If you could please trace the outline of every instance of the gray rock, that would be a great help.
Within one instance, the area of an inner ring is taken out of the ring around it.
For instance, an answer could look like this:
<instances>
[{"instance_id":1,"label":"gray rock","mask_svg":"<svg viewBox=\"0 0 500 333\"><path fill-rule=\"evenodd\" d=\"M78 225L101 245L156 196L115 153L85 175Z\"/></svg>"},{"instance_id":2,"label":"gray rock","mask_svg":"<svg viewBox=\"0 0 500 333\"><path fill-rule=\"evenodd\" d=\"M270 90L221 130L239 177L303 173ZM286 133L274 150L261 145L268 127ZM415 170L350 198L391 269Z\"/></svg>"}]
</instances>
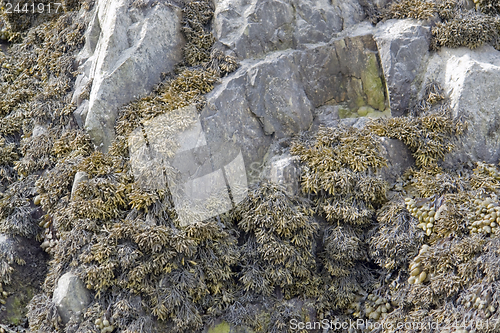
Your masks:
<instances>
[{"instance_id":1,"label":"gray rock","mask_svg":"<svg viewBox=\"0 0 500 333\"><path fill-rule=\"evenodd\" d=\"M71 272L68 272L61 276L58 281L53 294L53 301L57 308L58 313L65 324L70 320L72 316L78 316L82 315L88 305L91 301L91 296L89 291L85 287L83 283L76 275Z\"/></svg>"},{"instance_id":2,"label":"gray rock","mask_svg":"<svg viewBox=\"0 0 500 333\"><path fill-rule=\"evenodd\" d=\"M260 60L244 60L239 70L223 79L222 83L206 96L207 104L201 114L201 120L208 142L212 142L214 151L220 150L219 156L226 156L221 142L230 142L241 148L245 164L260 163L267 152L272 140L291 136L310 128L313 118L313 110L319 106L343 103L354 110L366 105L382 110L386 108L385 88L378 58L376 45L369 30L348 37L336 39L328 44L309 45L305 50L291 50L275 52Z\"/></svg>"},{"instance_id":3,"label":"gray rock","mask_svg":"<svg viewBox=\"0 0 500 333\"><path fill-rule=\"evenodd\" d=\"M73 115L77 123L80 128L84 128L85 123L89 108L89 104L88 100L83 100L81 103L73 113Z\"/></svg>"},{"instance_id":4,"label":"gray rock","mask_svg":"<svg viewBox=\"0 0 500 333\"><path fill-rule=\"evenodd\" d=\"M88 175L86 172L82 171L78 171L75 175L74 177L74 181L72 186L71 195L71 200L73 199L74 195L75 192L79 184L83 181L88 180Z\"/></svg>"},{"instance_id":5,"label":"gray rock","mask_svg":"<svg viewBox=\"0 0 500 333\"><path fill-rule=\"evenodd\" d=\"M430 26L423 26L419 21L409 19L405 20L389 20L378 25L374 32L374 36L377 44L388 90L392 116L401 116L407 110L411 98L416 96L418 90L416 80L421 73L423 66L428 58L431 33Z\"/></svg>"},{"instance_id":6,"label":"gray rock","mask_svg":"<svg viewBox=\"0 0 500 333\"><path fill-rule=\"evenodd\" d=\"M334 34L361 21L365 16L362 8L357 1L321 0L240 0L236 1L224 0L218 0L216 6L213 23L215 36L217 40L235 52L240 59L246 59L252 57L260 57L269 52L291 48L300 48L307 44L330 41Z\"/></svg>"},{"instance_id":7,"label":"gray rock","mask_svg":"<svg viewBox=\"0 0 500 333\"><path fill-rule=\"evenodd\" d=\"M381 140L382 147L384 148L383 155L388 161L387 166L379 170L379 173L387 182L392 183L400 176L409 168L415 166L415 161L410 151L404 143L397 139L393 139L382 137Z\"/></svg>"},{"instance_id":8,"label":"gray rock","mask_svg":"<svg viewBox=\"0 0 500 333\"><path fill-rule=\"evenodd\" d=\"M83 102L79 96L84 89L80 88L92 79L88 105L88 113L85 119L85 128L96 146L106 152L114 138L114 125L119 107L149 92L160 81L162 72L169 72L182 58L182 47L184 40L180 30L181 11L179 7L159 1L152 7L137 8L131 5L132 0L119 0L117 1L98 1L95 12L87 31L87 43L79 58L82 62L86 57L87 59L80 67L84 77L77 78L79 83L75 88L73 99L77 104Z\"/></svg>"},{"instance_id":9,"label":"gray rock","mask_svg":"<svg viewBox=\"0 0 500 333\"><path fill-rule=\"evenodd\" d=\"M315 109L313 113L314 115L314 119L313 124L310 131L315 131L321 126L331 127L336 125L339 119L339 109L342 106L336 105L324 105Z\"/></svg>"},{"instance_id":10,"label":"gray rock","mask_svg":"<svg viewBox=\"0 0 500 333\"><path fill-rule=\"evenodd\" d=\"M458 162L483 161L487 163L497 163L500 157L500 94L500 52L489 46L484 46L475 50L463 48L453 49L444 48L434 55L429 61L426 76L424 83L435 80L441 84L450 100L450 104L454 117L460 117L468 121L469 125L468 132L457 145L455 150L445 158L445 165L450 166L456 166Z\"/></svg>"}]
</instances>

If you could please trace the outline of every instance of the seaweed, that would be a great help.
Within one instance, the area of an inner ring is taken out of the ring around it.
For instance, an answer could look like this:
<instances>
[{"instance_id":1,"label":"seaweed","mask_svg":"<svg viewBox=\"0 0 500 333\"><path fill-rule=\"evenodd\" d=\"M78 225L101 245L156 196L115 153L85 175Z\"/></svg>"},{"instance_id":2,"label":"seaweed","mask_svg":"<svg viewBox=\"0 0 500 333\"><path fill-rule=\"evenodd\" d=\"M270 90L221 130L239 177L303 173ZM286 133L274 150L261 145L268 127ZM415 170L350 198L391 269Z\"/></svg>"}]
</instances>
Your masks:
<instances>
[{"instance_id":1,"label":"seaweed","mask_svg":"<svg viewBox=\"0 0 500 333\"><path fill-rule=\"evenodd\" d=\"M474 49L488 43L496 41L498 37L498 18L493 17L472 11L463 11L453 17L442 23L438 22L432 29L432 34L431 49L438 49L444 46L454 48L465 46L471 49Z\"/></svg>"},{"instance_id":2,"label":"seaweed","mask_svg":"<svg viewBox=\"0 0 500 333\"><path fill-rule=\"evenodd\" d=\"M382 17L385 19L397 19L412 18L420 20L427 20L435 18L437 13L435 4L433 1L423 0L403 0L399 1L392 2L383 10Z\"/></svg>"},{"instance_id":3,"label":"seaweed","mask_svg":"<svg viewBox=\"0 0 500 333\"><path fill-rule=\"evenodd\" d=\"M245 233L246 240L242 246L242 255L240 259L241 271L239 278L245 291L252 291L267 296L271 295L279 286L286 299L300 295L313 296L317 294L317 278L314 273L315 269L314 250L314 237L318 227L311 217L312 210L304 201L286 194L284 189L271 184L262 184L259 188L251 193L241 206L241 219L237 224Z\"/></svg>"},{"instance_id":4,"label":"seaweed","mask_svg":"<svg viewBox=\"0 0 500 333\"><path fill-rule=\"evenodd\" d=\"M436 164L440 160L444 158L446 153L451 152L454 147L454 142L458 136L464 133L466 125L458 119L452 119L446 109L438 113L431 114L420 117L401 117L385 119L376 119L371 121L366 127L377 135L401 140L411 151L415 159L417 167L430 167Z\"/></svg>"}]
</instances>

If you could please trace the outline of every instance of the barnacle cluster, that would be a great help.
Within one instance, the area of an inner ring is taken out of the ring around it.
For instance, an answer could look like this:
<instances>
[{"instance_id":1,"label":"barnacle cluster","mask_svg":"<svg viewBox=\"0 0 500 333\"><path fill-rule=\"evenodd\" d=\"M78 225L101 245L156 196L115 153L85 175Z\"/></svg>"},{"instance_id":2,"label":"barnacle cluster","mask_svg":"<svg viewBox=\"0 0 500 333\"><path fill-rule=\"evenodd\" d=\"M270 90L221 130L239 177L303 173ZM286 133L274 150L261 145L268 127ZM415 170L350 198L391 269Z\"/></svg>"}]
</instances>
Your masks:
<instances>
[{"instance_id":1,"label":"barnacle cluster","mask_svg":"<svg viewBox=\"0 0 500 333\"><path fill-rule=\"evenodd\" d=\"M411 213L414 217L418 218L420 224L418 225L426 234L428 237L432 234L435 221L439 220L440 216L440 210L436 211L436 207L422 202L417 205L417 203L414 199L410 198L406 198L405 201L407 208Z\"/></svg>"},{"instance_id":2,"label":"barnacle cluster","mask_svg":"<svg viewBox=\"0 0 500 333\"><path fill-rule=\"evenodd\" d=\"M418 255L414 258L410 264L409 268L410 274L408 281L409 284L420 284L425 282L429 280L430 276L430 274L428 278L427 272L424 270L422 268L421 262L423 257L421 256L424 254L428 251L430 245L424 244L420 250Z\"/></svg>"},{"instance_id":3,"label":"barnacle cluster","mask_svg":"<svg viewBox=\"0 0 500 333\"><path fill-rule=\"evenodd\" d=\"M52 253L55 247L58 243L59 242L58 238L57 233L47 227L44 233L44 240L40 246L42 249L48 253Z\"/></svg>"},{"instance_id":4,"label":"barnacle cluster","mask_svg":"<svg viewBox=\"0 0 500 333\"><path fill-rule=\"evenodd\" d=\"M474 200L474 206L477 208L469 214L468 219L469 223L468 228L473 233L483 233L487 235L496 234L500 223L500 207L497 196L498 195L494 194L490 196L485 198L479 198L479 197Z\"/></svg>"},{"instance_id":5,"label":"barnacle cluster","mask_svg":"<svg viewBox=\"0 0 500 333\"><path fill-rule=\"evenodd\" d=\"M387 298L374 294L369 294L366 299L364 305L365 316L369 319L377 320L380 318L385 319L389 313L393 308L391 304Z\"/></svg>"},{"instance_id":6,"label":"barnacle cluster","mask_svg":"<svg viewBox=\"0 0 500 333\"><path fill-rule=\"evenodd\" d=\"M489 318L496 312L498 305L493 302L492 298L494 291L489 288L482 288L478 285L469 289L470 293L468 293L458 301L461 303L467 308L473 308L483 312L484 318Z\"/></svg>"},{"instance_id":7,"label":"barnacle cluster","mask_svg":"<svg viewBox=\"0 0 500 333\"><path fill-rule=\"evenodd\" d=\"M101 332L102 333L112 333L115 328L108 318L104 317L102 318L98 318L97 320L96 318L95 325L100 328Z\"/></svg>"}]
</instances>

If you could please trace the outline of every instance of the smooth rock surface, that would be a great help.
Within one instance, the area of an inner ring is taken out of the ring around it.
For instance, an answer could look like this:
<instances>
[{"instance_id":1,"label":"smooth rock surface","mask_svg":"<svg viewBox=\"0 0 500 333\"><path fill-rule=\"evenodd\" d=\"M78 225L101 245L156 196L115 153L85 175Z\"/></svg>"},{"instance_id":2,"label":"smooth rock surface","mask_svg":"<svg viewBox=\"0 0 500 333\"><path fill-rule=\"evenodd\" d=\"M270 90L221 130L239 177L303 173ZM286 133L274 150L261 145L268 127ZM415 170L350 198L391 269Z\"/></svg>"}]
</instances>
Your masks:
<instances>
[{"instance_id":1,"label":"smooth rock surface","mask_svg":"<svg viewBox=\"0 0 500 333\"><path fill-rule=\"evenodd\" d=\"M374 31L374 35L380 56L388 91L392 116L402 116L408 107L411 99L416 97L418 90L418 77L422 72L423 67L429 55L429 46L431 34L430 27L422 25L419 21L409 19L405 20L390 20L380 23Z\"/></svg>"},{"instance_id":2,"label":"smooth rock surface","mask_svg":"<svg viewBox=\"0 0 500 333\"><path fill-rule=\"evenodd\" d=\"M241 59L245 59L253 57L260 57L269 52L291 48L299 48L304 45L330 41L334 34L361 21L365 16L362 8L357 1L323 0L218 0L213 20L214 34L217 40L230 49Z\"/></svg>"},{"instance_id":3,"label":"smooth rock surface","mask_svg":"<svg viewBox=\"0 0 500 333\"><path fill-rule=\"evenodd\" d=\"M182 58L182 48L184 40L180 30L181 12L180 7L164 2L157 2L153 5L142 8L131 6L132 0L119 0L115 1L98 1L95 12L87 31L87 43L80 56L82 76L78 78L73 101L79 106L83 101L81 97L82 87L91 82L88 106L78 112L78 116L81 122L85 118L85 128L89 133L94 144L102 151L107 151L114 137L114 125L119 107L140 96L147 94L160 81L162 72L169 72Z\"/></svg>"},{"instance_id":4,"label":"smooth rock surface","mask_svg":"<svg viewBox=\"0 0 500 333\"><path fill-rule=\"evenodd\" d=\"M91 300L90 292L86 289L82 281L72 272L68 272L61 276L58 281L53 294L53 301L57 308L58 313L64 324L68 322L72 316L78 316L82 314Z\"/></svg>"},{"instance_id":5,"label":"smooth rock surface","mask_svg":"<svg viewBox=\"0 0 500 333\"><path fill-rule=\"evenodd\" d=\"M444 48L433 56L429 61L426 77L426 82L435 80L440 83L448 96L454 117L460 117L469 122L468 133L458 142L455 150L445 158L445 163L452 166L462 162L481 161L488 163L498 163L500 156L500 94L500 52L489 46L484 46L475 50L463 48L453 49Z\"/></svg>"}]
</instances>

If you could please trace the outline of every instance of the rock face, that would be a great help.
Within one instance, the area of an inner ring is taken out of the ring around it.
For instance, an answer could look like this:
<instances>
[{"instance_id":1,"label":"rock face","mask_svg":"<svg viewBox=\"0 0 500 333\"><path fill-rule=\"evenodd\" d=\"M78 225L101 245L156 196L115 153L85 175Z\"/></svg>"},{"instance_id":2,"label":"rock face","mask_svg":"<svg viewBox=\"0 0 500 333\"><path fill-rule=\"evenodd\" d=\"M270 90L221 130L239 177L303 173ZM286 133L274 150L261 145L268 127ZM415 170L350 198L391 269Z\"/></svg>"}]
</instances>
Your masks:
<instances>
[{"instance_id":1,"label":"rock face","mask_svg":"<svg viewBox=\"0 0 500 333\"><path fill-rule=\"evenodd\" d=\"M78 316L82 314L87 306L91 301L91 297L89 291L85 287L83 283L76 275L71 272L68 272L61 276L58 281L57 286L53 294L53 301L61 318L63 323L67 323L73 315Z\"/></svg>"},{"instance_id":2,"label":"rock face","mask_svg":"<svg viewBox=\"0 0 500 333\"><path fill-rule=\"evenodd\" d=\"M216 4L214 19L214 34L217 40L235 52L240 59L245 59L253 57L259 57L271 51L282 50L289 48L296 48L303 45L330 41L334 34L361 21L365 16L362 8L357 1L321 0L310 0L306 1L298 0L218 0Z\"/></svg>"},{"instance_id":3,"label":"rock face","mask_svg":"<svg viewBox=\"0 0 500 333\"><path fill-rule=\"evenodd\" d=\"M399 140L382 137L381 140L382 147L384 148L383 155L388 161L388 165L380 170L379 173L384 179L390 183L393 183L400 176L409 168L415 166L415 161L410 151L404 143Z\"/></svg>"},{"instance_id":4,"label":"rock face","mask_svg":"<svg viewBox=\"0 0 500 333\"><path fill-rule=\"evenodd\" d=\"M105 152L114 138L114 125L119 107L140 96L149 93L155 84L160 82L162 72L169 72L182 58L182 46L184 42L180 29L181 15L180 8L159 0L155 4L139 8L131 5L133 0L119 0L117 1L98 1L93 18L87 31L87 43L79 58L82 62L80 69L83 73L77 79L73 101L80 107L77 112L77 120L84 125L95 145Z\"/></svg>"},{"instance_id":5,"label":"rock face","mask_svg":"<svg viewBox=\"0 0 500 333\"><path fill-rule=\"evenodd\" d=\"M416 97L418 90L418 76L422 71L422 65L427 60L430 40L431 35L430 26L424 26L416 20L389 20L378 25L374 33L378 48L388 90L392 116L399 116L403 115L409 105L411 97Z\"/></svg>"},{"instance_id":6,"label":"rock face","mask_svg":"<svg viewBox=\"0 0 500 333\"><path fill-rule=\"evenodd\" d=\"M0 234L0 267L2 267L2 275L0 275L0 283L2 290L6 292L7 296L0 294L0 324L19 325L24 323L26 312L26 306L33 296L40 291L47 269L48 256L40 247L37 241L26 238Z\"/></svg>"},{"instance_id":7,"label":"rock face","mask_svg":"<svg viewBox=\"0 0 500 333\"><path fill-rule=\"evenodd\" d=\"M275 52L258 61L250 60L243 61L238 71L223 79L222 83L207 95L207 104L201 115L201 120L209 142L232 142L241 148L246 165L261 161L273 140L291 136L309 128L313 121L313 111L320 106L340 103L354 112L362 106L369 106L374 110L384 110L386 106L385 88L375 42L370 32L364 29L348 37L336 39L327 45L322 44L312 45L303 50L291 50ZM224 150L219 155L224 156Z\"/></svg>"},{"instance_id":8,"label":"rock face","mask_svg":"<svg viewBox=\"0 0 500 333\"><path fill-rule=\"evenodd\" d=\"M426 77L426 81L436 80L441 84L449 97L454 116L465 118L469 124L468 134L457 144L457 149L446 158L445 162L450 165L454 165L459 162L476 161L480 160L489 163L497 163L500 156L500 97L498 93L500 89L500 53L488 45L476 50L471 50L463 48L455 49L444 48L439 52L433 55L429 62Z\"/></svg>"}]
</instances>

